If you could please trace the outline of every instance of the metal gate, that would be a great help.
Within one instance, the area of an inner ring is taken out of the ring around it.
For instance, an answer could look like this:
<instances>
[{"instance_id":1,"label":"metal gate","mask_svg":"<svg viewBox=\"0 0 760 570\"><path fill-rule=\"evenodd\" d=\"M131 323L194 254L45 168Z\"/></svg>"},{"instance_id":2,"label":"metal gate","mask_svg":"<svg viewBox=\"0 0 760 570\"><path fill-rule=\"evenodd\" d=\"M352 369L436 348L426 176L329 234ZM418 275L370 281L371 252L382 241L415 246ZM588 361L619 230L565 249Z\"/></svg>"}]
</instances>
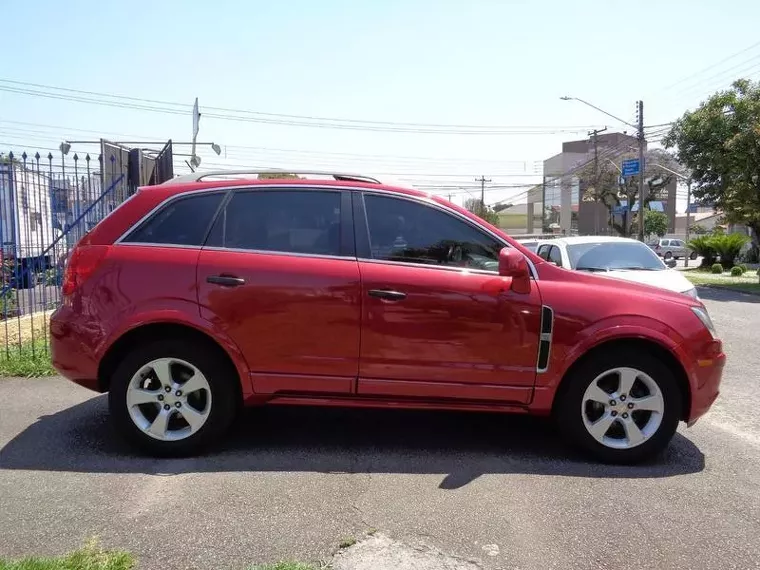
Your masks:
<instances>
[{"instance_id":1,"label":"metal gate","mask_svg":"<svg viewBox=\"0 0 760 570\"><path fill-rule=\"evenodd\" d=\"M77 154L59 156L10 152L0 155L0 259L0 358L9 357L13 351L47 351L47 323L50 313L60 302L64 260L77 241L137 189L128 182L121 154L99 155L95 160L88 154L81 157Z\"/></svg>"}]
</instances>

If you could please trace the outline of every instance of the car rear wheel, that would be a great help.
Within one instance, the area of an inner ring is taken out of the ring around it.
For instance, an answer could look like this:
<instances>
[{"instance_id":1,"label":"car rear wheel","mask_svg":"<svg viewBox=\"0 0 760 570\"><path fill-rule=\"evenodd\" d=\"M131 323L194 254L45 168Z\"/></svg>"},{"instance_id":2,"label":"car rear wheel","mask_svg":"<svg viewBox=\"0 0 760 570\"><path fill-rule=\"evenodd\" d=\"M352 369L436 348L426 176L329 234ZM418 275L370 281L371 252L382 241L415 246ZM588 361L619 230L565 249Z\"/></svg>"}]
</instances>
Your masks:
<instances>
[{"instance_id":1,"label":"car rear wheel","mask_svg":"<svg viewBox=\"0 0 760 570\"><path fill-rule=\"evenodd\" d=\"M690 253L689 258L691 260L696 260L697 256L697 252L694 251Z\"/></svg>"},{"instance_id":2,"label":"car rear wheel","mask_svg":"<svg viewBox=\"0 0 760 570\"><path fill-rule=\"evenodd\" d=\"M663 363L651 355L627 350L616 350L608 354L596 354L579 366L568 378L555 408L555 414L562 432L572 443L602 461L612 463L635 463L653 456L662 451L673 437L681 416L681 398L677 384L671 370Z\"/></svg>"},{"instance_id":3,"label":"car rear wheel","mask_svg":"<svg viewBox=\"0 0 760 570\"><path fill-rule=\"evenodd\" d=\"M194 454L203 449L228 428L234 418L236 410L235 392L237 379L234 369L207 346L201 343L175 340L162 340L139 346L127 355L118 367L112 379L109 395L109 404L111 415L119 431L131 442L147 453L160 456L181 456Z\"/></svg>"}]
</instances>

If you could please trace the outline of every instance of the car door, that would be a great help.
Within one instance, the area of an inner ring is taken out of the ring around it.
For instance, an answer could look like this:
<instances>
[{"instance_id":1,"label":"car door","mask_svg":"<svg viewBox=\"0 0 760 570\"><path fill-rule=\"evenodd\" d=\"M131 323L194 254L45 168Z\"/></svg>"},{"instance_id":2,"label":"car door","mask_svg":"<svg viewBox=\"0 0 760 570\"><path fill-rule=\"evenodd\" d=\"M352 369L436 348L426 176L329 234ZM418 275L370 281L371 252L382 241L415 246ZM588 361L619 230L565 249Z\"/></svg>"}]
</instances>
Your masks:
<instances>
[{"instance_id":1,"label":"car door","mask_svg":"<svg viewBox=\"0 0 760 570\"><path fill-rule=\"evenodd\" d=\"M216 218L198 262L197 285L202 315L225 333L239 346L250 368L253 389L257 393L348 393L353 391L358 372L360 319L360 278L354 248L350 193L328 189L272 187L235 190Z\"/></svg>"},{"instance_id":2,"label":"car door","mask_svg":"<svg viewBox=\"0 0 760 570\"><path fill-rule=\"evenodd\" d=\"M504 243L468 219L429 201L367 192L355 195L356 242L362 281L362 329L358 389L359 395L370 395L505 401L528 403L535 380L541 304L538 290L535 284L527 295L510 291L510 280L497 274L498 254Z\"/></svg>"}]
</instances>

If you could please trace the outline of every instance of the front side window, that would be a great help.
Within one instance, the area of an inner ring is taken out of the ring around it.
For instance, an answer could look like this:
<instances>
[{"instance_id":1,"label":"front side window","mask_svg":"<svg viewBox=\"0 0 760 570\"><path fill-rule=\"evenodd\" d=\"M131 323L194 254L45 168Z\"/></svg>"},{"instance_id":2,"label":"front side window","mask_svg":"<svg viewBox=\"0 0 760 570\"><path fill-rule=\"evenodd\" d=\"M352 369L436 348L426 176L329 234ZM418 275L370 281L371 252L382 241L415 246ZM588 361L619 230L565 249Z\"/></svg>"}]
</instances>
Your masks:
<instances>
[{"instance_id":1,"label":"front side window","mask_svg":"<svg viewBox=\"0 0 760 570\"><path fill-rule=\"evenodd\" d=\"M183 197L172 201L167 204L123 240L125 242L193 246L201 246L204 240L210 224L224 194L217 192Z\"/></svg>"},{"instance_id":2,"label":"front side window","mask_svg":"<svg viewBox=\"0 0 760 570\"><path fill-rule=\"evenodd\" d=\"M561 267L562 265L562 261L560 249L556 246L552 246L550 250L549 257L549 261Z\"/></svg>"},{"instance_id":3,"label":"front side window","mask_svg":"<svg viewBox=\"0 0 760 570\"><path fill-rule=\"evenodd\" d=\"M540 246L537 252L538 256L545 260L548 260L550 246L545 244Z\"/></svg>"},{"instance_id":4,"label":"front side window","mask_svg":"<svg viewBox=\"0 0 760 570\"><path fill-rule=\"evenodd\" d=\"M340 209L341 197L340 192L309 190L251 190L236 192L217 218L209 236L208 246L250 250L321 255L341 255Z\"/></svg>"},{"instance_id":5,"label":"front side window","mask_svg":"<svg viewBox=\"0 0 760 570\"><path fill-rule=\"evenodd\" d=\"M404 199L369 194L364 197L369 234L371 258L375 259L434 265L441 265L498 272L499 251L504 246L496 240L461 220L436 208Z\"/></svg>"}]
</instances>

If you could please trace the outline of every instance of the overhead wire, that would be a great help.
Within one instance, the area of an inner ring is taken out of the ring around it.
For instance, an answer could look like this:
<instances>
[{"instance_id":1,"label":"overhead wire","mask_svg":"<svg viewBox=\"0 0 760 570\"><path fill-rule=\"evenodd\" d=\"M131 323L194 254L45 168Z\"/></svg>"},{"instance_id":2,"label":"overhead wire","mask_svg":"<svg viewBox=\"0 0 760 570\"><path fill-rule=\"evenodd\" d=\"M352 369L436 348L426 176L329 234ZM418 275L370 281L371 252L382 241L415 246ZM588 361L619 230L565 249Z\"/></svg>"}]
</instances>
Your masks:
<instances>
[{"instance_id":1,"label":"overhead wire","mask_svg":"<svg viewBox=\"0 0 760 570\"><path fill-rule=\"evenodd\" d=\"M493 125L470 125L423 123L410 123L321 117L301 115L292 115L208 106L204 106L204 118L293 126L370 131L439 134L486 135L531 135L569 133L587 130L589 126L515 126ZM171 114L188 115L192 113L192 109L187 104L73 89L4 79L0 79L0 91L113 107Z\"/></svg>"}]
</instances>

